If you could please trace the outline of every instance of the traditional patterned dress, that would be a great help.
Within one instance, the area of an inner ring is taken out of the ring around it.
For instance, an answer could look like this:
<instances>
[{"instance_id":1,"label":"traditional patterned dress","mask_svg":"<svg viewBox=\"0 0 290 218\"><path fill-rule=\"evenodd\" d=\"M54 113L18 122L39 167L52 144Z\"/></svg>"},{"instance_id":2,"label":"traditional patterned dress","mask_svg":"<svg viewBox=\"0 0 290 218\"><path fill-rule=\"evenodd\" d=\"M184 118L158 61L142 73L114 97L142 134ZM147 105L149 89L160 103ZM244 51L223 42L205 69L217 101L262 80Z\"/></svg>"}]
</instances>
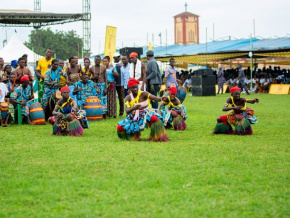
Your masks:
<instances>
[{"instance_id":1,"label":"traditional patterned dress","mask_svg":"<svg viewBox=\"0 0 290 218\"><path fill-rule=\"evenodd\" d=\"M89 80L88 81L85 85L82 81L79 81L74 84L74 88L77 89L81 88L83 89L76 94L77 102L79 108L84 108L84 106L86 102L87 97L92 96L96 96L96 92L95 83L93 81Z\"/></svg>"},{"instance_id":2,"label":"traditional patterned dress","mask_svg":"<svg viewBox=\"0 0 290 218\"><path fill-rule=\"evenodd\" d=\"M22 112L22 113L24 116L28 116L29 114L29 109L30 105L34 103L34 100L29 100L31 96L33 96L32 90L30 85L29 85L24 89L21 84L20 86L17 87L11 95L11 99L21 102L22 101L26 101L26 102L25 106L21 106Z\"/></svg>"},{"instance_id":3,"label":"traditional patterned dress","mask_svg":"<svg viewBox=\"0 0 290 218\"><path fill-rule=\"evenodd\" d=\"M116 90L116 86L115 79L113 74L112 69L107 69L106 73L107 73L108 86L107 91L107 113L108 117L118 116L117 115L117 107Z\"/></svg>"},{"instance_id":4,"label":"traditional patterned dress","mask_svg":"<svg viewBox=\"0 0 290 218\"><path fill-rule=\"evenodd\" d=\"M54 72L53 69L48 70L45 74L45 76L44 83L49 83L56 82L59 86L60 80L60 79L62 72L62 68L58 67ZM44 94L43 93L42 107L45 108L47 107L48 103L49 100L52 95L53 94L58 90L60 89L58 88L54 88L53 86L47 85L44 84ZM65 75L67 74L63 73L64 76L67 76Z\"/></svg>"},{"instance_id":5,"label":"traditional patterned dress","mask_svg":"<svg viewBox=\"0 0 290 218\"><path fill-rule=\"evenodd\" d=\"M102 106L103 112L104 113L108 112L107 111L107 96L104 96L105 87L105 83L96 83L97 86L99 90L99 93L97 93L97 96L100 100Z\"/></svg>"},{"instance_id":6,"label":"traditional patterned dress","mask_svg":"<svg viewBox=\"0 0 290 218\"><path fill-rule=\"evenodd\" d=\"M142 91L138 91L137 97L135 99L131 92L131 101L128 101L124 104L129 108L133 107L135 104L139 104L146 109L139 110L135 110L127 115L126 118L118 122L118 128L121 128L126 135L122 135L122 132L118 130L117 132L119 137L127 139L135 133L139 133L147 127L151 126L151 131L150 135L149 140L156 141L169 141L162 121L162 116L152 109L150 104L149 95L147 101L139 102L140 95L142 94ZM153 117L156 119L153 122Z\"/></svg>"},{"instance_id":7,"label":"traditional patterned dress","mask_svg":"<svg viewBox=\"0 0 290 218\"><path fill-rule=\"evenodd\" d=\"M82 68L82 73L81 71L80 76L84 75L84 74L90 75L90 77L91 79L93 77L92 73L91 76L90 73L89 69L86 70L85 68Z\"/></svg>"},{"instance_id":8,"label":"traditional patterned dress","mask_svg":"<svg viewBox=\"0 0 290 218\"><path fill-rule=\"evenodd\" d=\"M59 85L61 89L63 87L66 85L66 77L67 73L66 75L66 70L67 69L63 68L61 73Z\"/></svg>"},{"instance_id":9,"label":"traditional patterned dress","mask_svg":"<svg viewBox=\"0 0 290 218\"><path fill-rule=\"evenodd\" d=\"M88 128L88 122L85 115L85 112L80 110L77 112L72 112L72 108L75 101L70 98L68 98L68 99L65 103L63 99L62 101L62 105L61 106L57 105L55 106L59 108L58 111L64 115L61 119L57 118L57 116L53 116L49 118L49 122L52 124L53 128L53 135L63 135L78 136L82 136L84 132L84 128Z\"/></svg>"},{"instance_id":10,"label":"traditional patterned dress","mask_svg":"<svg viewBox=\"0 0 290 218\"><path fill-rule=\"evenodd\" d=\"M15 110L13 104L9 103L8 108L8 113L10 113L9 121L10 123L14 123L15 119ZM6 84L6 86L9 93L12 90L13 86L13 82L11 82L9 78L8 76L8 80ZM14 84L15 89L17 86L17 84Z\"/></svg>"},{"instance_id":11,"label":"traditional patterned dress","mask_svg":"<svg viewBox=\"0 0 290 218\"><path fill-rule=\"evenodd\" d=\"M168 96L168 103L164 106L167 106L167 108L162 110L161 111L163 118L164 122L164 126L168 126L168 123L171 127L173 123L173 120L172 113L176 112L179 115L181 115L181 111L180 108L181 106L185 115L184 120L187 120L188 118L187 116L185 107L182 104L176 105L173 104L170 99L170 96Z\"/></svg>"},{"instance_id":12,"label":"traditional patterned dress","mask_svg":"<svg viewBox=\"0 0 290 218\"><path fill-rule=\"evenodd\" d=\"M171 66L170 66L166 69L165 74L165 78L167 78L167 82L166 87L168 88L172 87L176 87L177 89L178 85L176 79L176 70Z\"/></svg>"},{"instance_id":13,"label":"traditional patterned dress","mask_svg":"<svg viewBox=\"0 0 290 218\"><path fill-rule=\"evenodd\" d=\"M220 119L221 119L223 123L219 123L217 124L213 133L216 134L228 134L247 135L251 135L253 132L250 124L254 124L258 122L258 121L254 115L254 110L246 106L246 101L244 107L240 109L242 112L238 114L233 110L227 113L229 114L221 116L220 115ZM237 106L234 102L234 100L232 96L231 97L231 105L235 107ZM228 106L227 104L224 106Z\"/></svg>"}]
</instances>

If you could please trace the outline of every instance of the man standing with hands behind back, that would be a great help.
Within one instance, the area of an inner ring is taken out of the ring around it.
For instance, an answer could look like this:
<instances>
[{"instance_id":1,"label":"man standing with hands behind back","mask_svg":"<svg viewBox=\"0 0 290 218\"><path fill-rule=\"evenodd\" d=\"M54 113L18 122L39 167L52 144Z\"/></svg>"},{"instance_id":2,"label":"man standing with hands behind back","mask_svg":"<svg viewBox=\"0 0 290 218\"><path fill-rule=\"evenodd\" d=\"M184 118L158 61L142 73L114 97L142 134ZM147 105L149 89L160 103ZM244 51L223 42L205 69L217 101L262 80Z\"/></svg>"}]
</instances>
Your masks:
<instances>
[{"instance_id":1,"label":"man standing with hands behind back","mask_svg":"<svg viewBox=\"0 0 290 218\"><path fill-rule=\"evenodd\" d=\"M148 50L146 53L147 57L148 62L149 60L147 74L146 84L148 84L148 89L149 93L155 96L157 96L158 91L159 93L160 86L162 83L161 75L158 64L154 58L154 53L152 50ZM158 102L154 101L151 100L151 102L152 108L157 109L158 109Z\"/></svg>"},{"instance_id":2,"label":"man standing with hands behind back","mask_svg":"<svg viewBox=\"0 0 290 218\"><path fill-rule=\"evenodd\" d=\"M36 69L37 69L36 74L39 80L38 93L38 97L41 104L42 101L43 94L44 88L44 77L46 72L51 68L52 60L53 60L52 55L52 49L50 48L49 47L46 51L46 56L38 61L38 65Z\"/></svg>"}]
</instances>

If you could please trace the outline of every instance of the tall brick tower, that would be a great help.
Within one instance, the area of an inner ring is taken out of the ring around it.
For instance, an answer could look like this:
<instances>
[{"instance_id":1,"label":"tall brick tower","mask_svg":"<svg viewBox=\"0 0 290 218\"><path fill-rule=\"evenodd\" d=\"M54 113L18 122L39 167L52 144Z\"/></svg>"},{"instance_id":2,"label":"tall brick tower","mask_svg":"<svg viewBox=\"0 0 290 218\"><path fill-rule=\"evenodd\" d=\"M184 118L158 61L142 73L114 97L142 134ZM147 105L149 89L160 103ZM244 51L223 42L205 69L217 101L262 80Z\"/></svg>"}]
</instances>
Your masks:
<instances>
[{"instance_id":1,"label":"tall brick tower","mask_svg":"<svg viewBox=\"0 0 290 218\"><path fill-rule=\"evenodd\" d=\"M174 26L175 40L175 44L184 44L182 45L191 44L195 44L195 43L199 44L199 16L195 14L188 12L187 11L187 3L185 3L185 12L179 14L175 16L174 17Z\"/></svg>"}]
</instances>

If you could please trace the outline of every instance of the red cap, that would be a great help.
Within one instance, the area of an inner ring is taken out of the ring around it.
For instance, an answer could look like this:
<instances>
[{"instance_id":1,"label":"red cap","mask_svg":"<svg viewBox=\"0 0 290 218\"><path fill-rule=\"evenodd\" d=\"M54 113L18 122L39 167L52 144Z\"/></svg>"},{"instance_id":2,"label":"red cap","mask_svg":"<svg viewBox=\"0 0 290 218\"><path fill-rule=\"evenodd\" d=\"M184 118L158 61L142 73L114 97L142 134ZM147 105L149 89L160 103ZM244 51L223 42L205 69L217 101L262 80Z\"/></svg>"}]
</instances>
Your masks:
<instances>
[{"instance_id":1,"label":"red cap","mask_svg":"<svg viewBox=\"0 0 290 218\"><path fill-rule=\"evenodd\" d=\"M130 78L128 82L128 88L130 88L135 85L139 85L140 82L138 82L140 81L134 78Z\"/></svg>"},{"instance_id":2,"label":"red cap","mask_svg":"<svg viewBox=\"0 0 290 218\"><path fill-rule=\"evenodd\" d=\"M84 63L86 60L90 60L89 57L84 57L83 61L84 59Z\"/></svg>"},{"instance_id":3,"label":"red cap","mask_svg":"<svg viewBox=\"0 0 290 218\"><path fill-rule=\"evenodd\" d=\"M70 92L70 91L69 87L63 86L65 87L62 87L60 91L61 91L62 94L65 90L66 91Z\"/></svg>"},{"instance_id":4,"label":"red cap","mask_svg":"<svg viewBox=\"0 0 290 218\"><path fill-rule=\"evenodd\" d=\"M169 88L169 93L172 94L176 95L177 93L177 88L176 87L173 87Z\"/></svg>"},{"instance_id":5,"label":"red cap","mask_svg":"<svg viewBox=\"0 0 290 218\"><path fill-rule=\"evenodd\" d=\"M150 119L150 124L151 124L157 121L158 119L159 118L155 115L152 115Z\"/></svg>"},{"instance_id":6,"label":"red cap","mask_svg":"<svg viewBox=\"0 0 290 218\"><path fill-rule=\"evenodd\" d=\"M136 52L132 52L129 56L130 58L135 57L139 58L138 57L138 54Z\"/></svg>"},{"instance_id":7,"label":"red cap","mask_svg":"<svg viewBox=\"0 0 290 218\"><path fill-rule=\"evenodd\" d=\"M20 79L21 82L29 81L29 77L27 76L22 76Z\"/></svg>"},{"instance_id":8,"label":"red cap","mask_svg":"<svg viewBox=\"0 0 290 218\"><path fill-rule=\"evenodd\" d=\"M241 89L235 86L236 87L232 87L230 90L231 94L235 92L236 91L241 91Z\"/></svg>"}]
</instances>

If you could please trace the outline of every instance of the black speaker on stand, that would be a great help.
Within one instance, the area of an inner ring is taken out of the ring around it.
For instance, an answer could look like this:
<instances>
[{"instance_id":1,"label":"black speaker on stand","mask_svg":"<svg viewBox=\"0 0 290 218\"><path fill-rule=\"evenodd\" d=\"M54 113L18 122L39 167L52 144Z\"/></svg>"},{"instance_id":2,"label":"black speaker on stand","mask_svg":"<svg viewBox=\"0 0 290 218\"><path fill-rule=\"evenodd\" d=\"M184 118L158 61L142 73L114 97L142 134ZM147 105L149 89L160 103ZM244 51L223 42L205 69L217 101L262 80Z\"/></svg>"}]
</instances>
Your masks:
<instances>
[{"instance_id":1,"label":"black speaker on stand","mask_svg":"<svg viewBox=\"0 0 290 218\"><path fill-rule=\"evenodd\" d=\"M206 69L202 70L194 71L194 73L192 77L191 76L192 82L192 96L215 96L216 94L215 87L216 81L216 77L211 69Z\"/></svg>"},{"instance_id":2,"label":"black speaker on stand","mask_svg":"<svg viewBox=\"0 0 290 218\"><path fill-rule=\"evenodd\" d=\"M143 48L141 47L125 47L120 49L120 53L123 57L124 55L128 56L129 59L129 55L133 52L135 52L139 55L138 56L140 60L140 56L143 55Z\"/></svg>"}]
</instances>

